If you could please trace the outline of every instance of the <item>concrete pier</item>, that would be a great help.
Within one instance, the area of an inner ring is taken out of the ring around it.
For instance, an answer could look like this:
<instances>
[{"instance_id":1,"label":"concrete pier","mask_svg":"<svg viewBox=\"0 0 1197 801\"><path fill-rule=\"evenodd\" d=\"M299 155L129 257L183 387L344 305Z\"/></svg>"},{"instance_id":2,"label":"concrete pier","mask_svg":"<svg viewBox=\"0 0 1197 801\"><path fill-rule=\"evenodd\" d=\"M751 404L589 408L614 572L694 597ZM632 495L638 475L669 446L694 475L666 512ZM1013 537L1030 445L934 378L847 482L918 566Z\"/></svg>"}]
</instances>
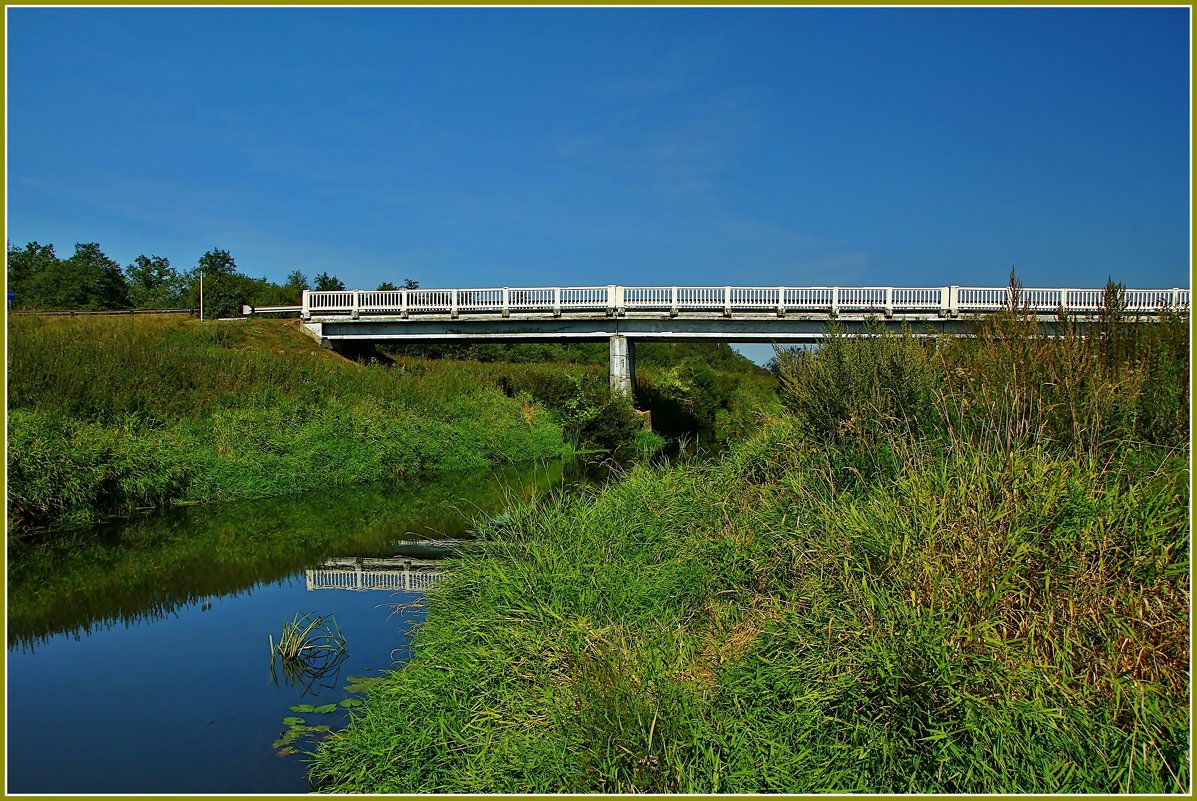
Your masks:
<instances>
[{"instance_id":1,"label":"concrete pier","mask_svg":"<svg viewBox=\"0 0 1197 801\"><path fill-rule=\"evenodd\" d=\"M629 396L633 395L635 384L635 342L624 335L615 335L610 337L609 344L609 375L610 387L612 391Z\"/></svg>"}]
</instances>

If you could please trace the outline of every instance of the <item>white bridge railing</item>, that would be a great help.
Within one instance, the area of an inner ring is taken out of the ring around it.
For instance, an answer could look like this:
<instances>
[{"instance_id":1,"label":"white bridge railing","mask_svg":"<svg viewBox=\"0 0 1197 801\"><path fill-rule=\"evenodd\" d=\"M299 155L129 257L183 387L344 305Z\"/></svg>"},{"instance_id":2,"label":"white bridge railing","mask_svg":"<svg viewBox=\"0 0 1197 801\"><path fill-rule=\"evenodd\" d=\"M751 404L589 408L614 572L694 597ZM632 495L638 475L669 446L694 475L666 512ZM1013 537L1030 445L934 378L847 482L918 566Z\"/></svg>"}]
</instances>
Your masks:
<instances>
[{"instance_id":1,"label":"white bridge railing","mask_svg":"<svg viewBox=\"0 0 1197 801\"><path fill-rule=\"evenodd\" d=\"M686 312L751 313L818 313L835 317L842 313L912 314L950 316L993 312L1009 306L1011 293L1007 287L748 287L726 286L684 287L641 287L612 285L593 287L566 287L304 291L301 315L307 320L314 315L387 316L486 314L502 315L537 313L542 314L656 312L675 316ZM1092 314L1104 308L1104 288L1023 288L1017 304L1030 312ZM1165 310L1186 311L1190 304L1190 289L1125 289L1126 312L1133 314L1157 314Z\"/></svg>"}]
</instances>

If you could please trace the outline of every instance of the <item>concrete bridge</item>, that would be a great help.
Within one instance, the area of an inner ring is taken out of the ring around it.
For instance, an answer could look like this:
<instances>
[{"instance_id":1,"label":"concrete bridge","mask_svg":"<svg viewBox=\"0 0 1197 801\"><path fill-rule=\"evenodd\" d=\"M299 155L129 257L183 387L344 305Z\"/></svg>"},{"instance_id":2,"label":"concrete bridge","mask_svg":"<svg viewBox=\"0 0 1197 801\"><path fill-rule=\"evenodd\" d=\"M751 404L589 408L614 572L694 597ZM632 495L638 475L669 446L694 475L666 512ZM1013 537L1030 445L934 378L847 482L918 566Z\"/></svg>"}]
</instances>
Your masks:
<instances>
[{"instance_id":1,"label":"concrete bridge","mask_svg":"<svg viewBox=\"0 0 1197 801\"><path fill-rule=\"evenodd\" d=\"M300 313L305 328L324 346L339 350L365 343L507 342L577 340L609 342L611 389L631 394L635 370L635 341L704 339L728 342L795 343L820 341L833 321L850 333L862 333L869 322L894 329L908 323L919 334L970 334L975 318L1009 308L1012 298L1008 287L808 287L678 286L656 287L609 285L590 287L304 291ZM1050 325L1058 320L1060 311L1083 319L1103 312L1105 288L1023 288L1016 305ZM1126 313L1143 318L1156 316L1165 309L1188 311L1190 289L1125 289Z\"/></svg>"}]
</instances>

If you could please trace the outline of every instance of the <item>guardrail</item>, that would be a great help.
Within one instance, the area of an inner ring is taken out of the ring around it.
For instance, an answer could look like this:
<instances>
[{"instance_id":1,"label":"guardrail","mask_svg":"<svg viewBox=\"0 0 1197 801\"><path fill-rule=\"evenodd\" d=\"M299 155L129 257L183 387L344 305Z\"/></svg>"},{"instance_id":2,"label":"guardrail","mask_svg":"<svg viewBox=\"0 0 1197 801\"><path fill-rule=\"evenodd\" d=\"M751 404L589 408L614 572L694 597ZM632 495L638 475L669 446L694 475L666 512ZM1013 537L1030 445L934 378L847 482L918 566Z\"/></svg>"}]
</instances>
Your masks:
<instances>
[{"instance_id":1,"label":"guardrail","mask_svg":"<svg viewBox=\"0 0 1197 801\"><path fill-rule=\"evenodd\" d=\"M13 316L86 316L137 315L172 314L176 315L181 314L196 315L198 310L183 308L181 309L131 309L109 310L12 310L7 313Z\"/></svg>"},{"instance_id":2,"label":"guardrail","mask_svg":"<svg viewBox=\"0 0 1197 801\"><path fill-rule=\"evenodd\" d=\"M558 316L572 312L602 312L612 316L630 312L661 312L674 316L686 312L718 312L729 316L734 312L774 313L783 317L788 313L825 313L834 318L842 313L929 314L954 317L964 314L993 312L1010 306L1011 298L1009 287L782 287L703 286L638 287L612 285L593 287L565 287L304 291L300 313L304 317L347 314L355 319L363 315L409 316L427 314L458 316L462 314L496 314L508 318L511 314L542 313ZM1036 313L1097 313L1104 307L1104 288L1023 288L1018 297L1018 307ZM1167 309L1186 311L1190 304L1190 289L1125 289L1126 312L1133 314L1155 314Z\"/></svg>"}]
</instances>

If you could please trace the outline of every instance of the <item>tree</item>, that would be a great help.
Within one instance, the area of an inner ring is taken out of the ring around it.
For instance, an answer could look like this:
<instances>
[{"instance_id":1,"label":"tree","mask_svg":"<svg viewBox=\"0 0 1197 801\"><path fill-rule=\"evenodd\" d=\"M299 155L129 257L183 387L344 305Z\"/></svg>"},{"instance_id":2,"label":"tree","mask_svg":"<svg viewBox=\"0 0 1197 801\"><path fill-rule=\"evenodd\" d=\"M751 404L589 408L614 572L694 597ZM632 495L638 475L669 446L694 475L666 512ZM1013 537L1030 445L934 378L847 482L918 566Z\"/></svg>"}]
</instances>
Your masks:
<instances>
[{"instance_id":1,"label":"tree","mask_svg":"<svg viewBox=\"0 0 1197 801\"><path fill-rule=\"evenodd\" d=\"M311 288L307 278L300 270L295 270L288 274L287 279L283 286L284 289L292 290L300 292Z\"/></svg>"},{"instance_id":2,"label":"tree","mask_svg":"<svg viewBox=\"0 0 1197 801\"><path fill-rule=\"evenodd\" d=\"M218 275L232 275L237 273L237 266L235 261L227 250L213 248L201 256L198 262L197 269L203 272L206 280L209 276Z\"/></svg>"},{"instance_id":3,"label":"tree","mask_svg":"<svg viewBox=\"0 0 1197 801\"><path fill-rule=\"evenodd\" d=\"M42 284L48 276L58 269L60 262L55 253L53 245L40 245L37 241L29 242L23 249L17 249L9 242L7 250L7 289L15 295L13 305L19 308L46 308Z\"/></svg>"},{"instance_id":4,"label":"tree","mask_svg":"<svg viewBox=\"0 0 1197 801\"><path fill-rule=\"evenodd\" d=\"M189 303L193 298L198 306L198 274L203 273L203 311L205 319L240 316L242 304L246 302L249 294L247 284L252 280L238 273L235 260L227 250L215 248L202 255L189 277L193 282L187 292Z\"/></svg>"},{"instance_id":5,"label":"tree","mask_svg":"<svg viewBox=\"0 0 1197 801\"><path fill-rule=\"evenodd\" d=\"M74 255L58 263L57 267L43 276L42 285L43 308L91 310L130 309L127 284L121 266L104 254L97 243L76 243Z\"/></svg>"},{"instance_id":6,"label":"tree","mask_svg":"<svg viewBox=\"0 0 1197 801\"><path fill-rule=\"evenodd\" d=\"M314 289L317 291L340 291L345 289L344 283L335 276L331 276L326 272L322 272L314 278Z\"/></svg>"},{"instance_id":7,"label":"tree","mask_svg":"<svg viewBox=\"0 0 1197 801\"><path fill-rule=\"evenodd\" d=\"M129 288L129 298L134 308L146 309L157 308L178 308L183 302L183 296L186 288L185 280L170 264L169 259L164 257L139 255L133 264L124 269Z\"/></svg>"},{"instance_id":8,"label":"tree","mask_svg":"<svg viewBox=\"0 0 1197 801\"><path fill-rule=\"evenodd\" d=\"M391 282L387 281L382 282L378 287L378 291L393 291L401 289L411 290L419 288L419 282L405 277L404 282L402 287L397 286Z\"/></svg>"},{"instance_id":9,"label":"tree","mask_svg":"<svg viewBox=\"0 0 1197 801\"><path fill-rule=\"evenodd\" d=\"M310 284L306 276L300 270L295 270L288 274L286 281L282 287L285 297L284 304L297 304L301 301L303 291L310 289Z\"/></svg>"}]
</instances>

